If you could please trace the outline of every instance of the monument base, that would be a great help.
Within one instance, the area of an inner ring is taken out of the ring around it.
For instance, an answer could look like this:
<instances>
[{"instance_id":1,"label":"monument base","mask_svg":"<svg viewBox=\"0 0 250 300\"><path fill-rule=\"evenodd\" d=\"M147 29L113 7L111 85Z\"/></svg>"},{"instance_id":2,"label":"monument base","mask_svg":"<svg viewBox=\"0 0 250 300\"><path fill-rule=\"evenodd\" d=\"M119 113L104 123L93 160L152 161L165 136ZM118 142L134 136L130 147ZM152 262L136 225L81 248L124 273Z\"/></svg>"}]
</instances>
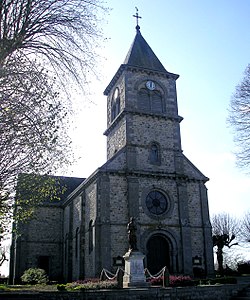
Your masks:
<instances>
[{"instance_id":1,"label":"monument base","mask_svg":"<svg viewBox=\"0 0 250 300\"><path fill-rule=\"evenodd\" d=\"M124 288L133 287L148 287L150 284L146 282L146 277L144 273L144 267L143 260L145 256L141 252L137 251L133 251L129 250L123 257L125 261L125 270L123 278L123 286Z\"/></svg>"}]
</instances>

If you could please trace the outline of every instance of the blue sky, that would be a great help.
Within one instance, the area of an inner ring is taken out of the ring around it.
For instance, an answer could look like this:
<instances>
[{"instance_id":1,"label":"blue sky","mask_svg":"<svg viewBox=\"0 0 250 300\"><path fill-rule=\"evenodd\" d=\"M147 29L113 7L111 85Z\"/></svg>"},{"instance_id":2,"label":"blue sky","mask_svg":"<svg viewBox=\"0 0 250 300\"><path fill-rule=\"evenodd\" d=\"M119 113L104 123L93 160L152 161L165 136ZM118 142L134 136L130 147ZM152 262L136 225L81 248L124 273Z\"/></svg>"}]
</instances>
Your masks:
<instances>
[{"instance_id":1,"label":"blue sky","mask_svg":"<svg viewBox=\"0 0 250 300\"><path fill-rule=\"evenodd\" d=\"M124 1L111 0L106 3L111 9L110 14L106 16L103 25L104 36L107 40L100 47L99 52L103 58L99 65L100 81L94 81L91 87L93 94L90 98L93 103L85 102L79 116L78 128L74 130L75 138L75 143L82 158L74 169L73 176L88 177L94 170L106 161L106 139L102 134L106 128L106 99L102 93L124 59L134 38L136 21L132 16L135 12L135 6L139 9L141 33L165 67L169 71L180 75L177 86L179 113L184 119L181 124L182 145L184 153L210 180L207 184L209 200L210 213L227 212L236 216L242 216L250 207L250 177L235 167L234 147L232 131L226 122L230 99L235 87L241 80L245 69L250 60L250 40L249 27L250 1L212 0L208 1L188 0L158 0L152 1L148 0Z\"/></svg>"}]
</instances>

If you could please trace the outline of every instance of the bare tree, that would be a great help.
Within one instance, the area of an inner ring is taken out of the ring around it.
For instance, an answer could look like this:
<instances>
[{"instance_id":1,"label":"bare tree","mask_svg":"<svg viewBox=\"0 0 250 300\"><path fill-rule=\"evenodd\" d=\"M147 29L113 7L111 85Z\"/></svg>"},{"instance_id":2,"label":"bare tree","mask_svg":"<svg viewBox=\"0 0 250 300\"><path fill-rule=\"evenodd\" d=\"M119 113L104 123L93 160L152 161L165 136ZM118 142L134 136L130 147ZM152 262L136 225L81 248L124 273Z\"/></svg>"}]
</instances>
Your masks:
<instances>
[{"instance_id":1,"label":"bare tree","mask_svg":"<svg viewBox=\"0 0 250 300\"><path fill-rule=\"evenodd\" d=\"M70 140L65 130L64 119L66 115L66 110L60 101L59 94L53 90L53 84L48 77L46 72L42 70L38 70L35 64L26 63L26 58L18 57L18 59L9 59L7 64L2 67L2 76L0 76L0 176L1 190L3 191L5 187L9 188L16 178L17 173L34 172L51 173L61 165L69 163L67 152L69 150Z\"/></svg>"},{"instance_id":2,"label":"bare tree","mask_svg":"<svg viewBox=\"0 0 250 300\"><path fill-rule=\"evenodd\" d=\"M69 97L63 97L62 89L69 91L71 81L75 82L84 89L84 85L87 80L87 73L94 69L96 39L101 35L98 25L98 10L105 11L100 0L0 0L0 7L0 232L0 246L3 238L2 233L8 233L10 223L13 195L15 184L18 174L22 173L37 174L53 174L57 169L69 164L73 155L70 149L71 141L67 134L67 116L69 101ZM40 176L39 182L35 181L40 188L41 197L47 197L48 190L51 197L55 197L57 190L49 177ZM22 200L25 208L19 216L25 219L32 211L32 206L41 201L37 195ZM29 180L25 183L29 185Z\"/></svg>"},{"instance_id":3,"label":"bare tree","mask_svg":"<svg viewBox=\"0 0 250 300\"><path fill-rule=\"evenodd\" d=\"M231 98L231 102L230 104L228 121L234 131L234 138L237 148L236 152L237 166L248 169L250 165L250 63L246 68L243 79L240 84L236 86L236 90L234 94Z\"/></svg>"},{"instance_id":4,"label":"bare tree","mask_svg":"<svg viewBox=\"0 0 250 300\"><path fill-rule=\"evenodd\" d=\"M62 95L62 84L68 91L70 87L70 77L82 86L86 80L86 72L92 70L95 54L92 47L100 33L98 25L98 10L105 11L100 0L2 0L0 3L0 154L0 191L5 194L5 188L10 186L17 174L25 172L32 173L50 173L59 166L66 165L69 161L67 156L70 140L66 134L66 122L62 123L68 110L65 106L69 104Z\"/></svg>"},{"instance_id":5,"label":"bare tree","mask_svg":"<svg viewBox=\"0 0 250 300\"><path fill-rule=\"evenodd\" d=\"M224 269L223 266L223 249L225 246L229 248L233 246L238 244L237 242L233 242L239 234L240 230L240 228L239 221L235 218L231 217L229 214L225 213L221 213L219 214L213 215L211 219L212 228L213 240L213 245L217 248L216 252L218 265L218 270L220 274L223 274Z\"/></svg>"},{"instance_id":6,"label":"bare tree","mask_svg":"<svg viewBox=\"0 0 250 300\"><path fill-rule=\"evenodd\" d=\"M48 67L58 74L69 75L67 82L71 77L82 86L87 79L86 74L92 70L93 68L96 55L95 50L97 44L96 40L100 35L100 31L97 25L98 21L98 11L105 12L100 0L0 0L0 66L3 65L7 58L16 54L20 54L38 58L46 63L44 66ZM61 83L65 83L65 79Z\"/></svg>"},{"instance_id":7,"label":"bare tree","mask_svg":"<svg viewBox=\"0 0 250 300\"><path fill-rule=\"evenodd\" d=\"M246 212L242 222L242 226L241 230L243 238L248 242L250 242L250 211L249 211L247 212Z\"/></svg>"},{"instance_id":8,"label":"bare tree","mask_svg":"<svg viewBox=\"0 0 250 300\"><path fill-rule=\"evenodd\" d=\"M10 231L10 222L12 215L12 203L10 199L7 194L5 195L4 196L2 192L1 194L1 187L0 190L0 267L6 260L7 262L6 249L5 242L9 235Z\"/></svg>"},{"instance_id":9,"label":"bare tree","mask_svg":"<svg viewBox=\"0 0 250 300\"><path fill-rule=\"evenodd\" d=\"M1 249L3 239L11 231L11 225L14 190L17 177L19 173L48 174L52 173L60 167L68 165L71 162L72 152L70 148L70 139L67 135L66 116L66 109L60 101L59 93L54 91L54 84L49 77L47 72L40 67L37 63L33 63L25 57L16 55L7 59L3 66L0 69L0 232L0 247ZM46 189L41 190L44 197L48 190L52 195L55 193L54 182L44 177L41 181L35 183L44 188L44 181L48 180ZM19 210L19 216L23 218L32 211L31 206L35 205L37 199L32 192L32 196L29 200L29 209ZM52 184L49 190L48 188L48 183ZM2 252L2 259L4 259L4 252Z\"/></svg>"}]
</instances>

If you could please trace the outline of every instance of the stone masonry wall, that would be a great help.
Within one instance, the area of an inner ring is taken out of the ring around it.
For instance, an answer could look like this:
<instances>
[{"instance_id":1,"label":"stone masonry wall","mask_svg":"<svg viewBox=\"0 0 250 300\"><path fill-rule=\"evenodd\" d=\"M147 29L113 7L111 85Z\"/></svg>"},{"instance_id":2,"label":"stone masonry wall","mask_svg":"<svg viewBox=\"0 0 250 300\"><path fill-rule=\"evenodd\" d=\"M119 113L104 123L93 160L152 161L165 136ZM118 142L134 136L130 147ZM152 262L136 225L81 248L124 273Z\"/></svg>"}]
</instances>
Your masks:
<instances>
[{"instance_id":1,"label":"stone masonry wall","mask_svg":"<svg viewBox=\"0 0 250 300\"><path fill-rule=\"evenodd\" d=\"M64 209L64 214L63 233L63 267L64 279L66 279L68 278L69 268L70 268L69 263L69 254L70 256L69 248L69 244L71 235L70 228L71 217L70 213L70 207L68 204Z\"/></svg>"},{"instance_id":2,"label":"stone masonry wall","mask_svg":"<svg viewBox=\"0 0 250 300\"><path fill-rule=\"evenodd\" d=\"M175 181L164 177L140 177L138 181L138 194L134 201L138 207L134 212L138 211L139 215L135 215L138 228L138 240L141 251L146 252L146 244L149 238L152 234L161 233L170 238L179 250L182 249L182 242L180 232L181 223L179 217L179 206L178 193ZM112 257L121 256L126 252L128 247L126 226L129 219L127 192L127 178L122 176L112 175L110 178L110 213L111 235L111 249ZM191 229L190 230L191 252L188 254L192 257L198 256L202 258L202 264L204 261L204 239L203 232L200 209L200 197L198 189L200 183L187 183L188 197L188 212ZM169 210L162 216L156 217L149 212L145 204L145 199L148 193L154 189L160 190L169 198Z\"/></svg>"},{"instance_id":3,"label":"stone masonry wall","mask_svg":"<svg viewBox=\"0 0 250 300\"><path fill-rule=\"evenodd\" d=\"M127 181L125 177L113 175L110 178L110 213L111 235L111 257L115 257L124 255L128 248L127 235L126 227L128 222L128 215L127 192Z\"/></svg>"},{"instance_id":4,"label":"stone masonry wall","mask_svg":"<svg viewBox=\"0 0 250 300\"><path fill-rule=\"evenodd\" d=\"M85 207L85 229L86 227L85 236L85 276L86 278L90 278L95 276L96 261L97 243L96 229L97 203L97 187L96 182L93 182L85 191L86 202ZM90 231L92 231L92 235L91 236ZM92 237L92 240L89 239Z\"/></svg>"},{"instance_id":5,"label":"stone masonry wall","mask_svg":"<svg viewBox=\"0 0 250 300\"><path fill-rule=\"evenodd\" d=\"M108 138L107 144L107 159L110 159L114 154L125 146L126 142L126 124L123 119L123 121L116 125L116 130L111 133Z\"/></svg>"},{"instance_id":6,"label":"stone masonry wall","mask_svg":"<svg viewBox=\"0 0 250 300\"><path fill-rule=\"evenodd\" d=\"M57 279L62 277L62 220L63 212L60 207L50 206L45 206L36 208L35 214L31 221L25 227L24 233L19 239L20 254L21 260L20 269L17 264L17 268L21 276L26 269L33 267L38 267L39 261L39 257L49 257L49 274L51 279Z\"/></svg>"},{"instance_id":7,"label":"stone masonry wall","mask_svg":"<svg viewBox=\"0 0 250 300\"><path fill-rule=\"evenodd\" d=\"M83 197L79 196L73 200L73 210L72 215L73 219L72 232L72 280L76 280L79 278L80 274L80 234L82 234L80 231L82 219L83 218L82 213L82 198Z\"/></svg>"}]
</instances>

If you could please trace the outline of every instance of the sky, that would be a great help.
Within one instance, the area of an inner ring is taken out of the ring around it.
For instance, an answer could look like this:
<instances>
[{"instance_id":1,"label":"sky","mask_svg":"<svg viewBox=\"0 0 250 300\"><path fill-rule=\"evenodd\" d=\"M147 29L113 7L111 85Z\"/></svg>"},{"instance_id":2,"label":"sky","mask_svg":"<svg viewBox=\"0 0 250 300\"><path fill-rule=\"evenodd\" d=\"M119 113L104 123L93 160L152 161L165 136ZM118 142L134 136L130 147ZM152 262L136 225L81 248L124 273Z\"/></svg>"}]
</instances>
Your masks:
<instances>
[{"instance_id":1,"label":"sky","mask_svg":"<svg viewBox=\"0 0 250 300\"><path fill-rule=\"evenodd\" d=\"M87 101L83 101L78 116L73 136L75 151L82 157L77 162L71 175L82 177L87 177L106 161L106 137L102 135L106 128L106 98L102 93L124 60L136 33L136 19L132 17L136 12L136 6L141 17L139 21L141 33L167 70L181 76L177 81L177 90L179 114L185 119L181 122L181 131L183 152L200 171L210 179L207 183L210 215L225 212L233 216L241 218L246 211L250 210L250 175L236 167L234 151L233 133L227 122L230 99L237 85L242 79L244 70L250 61L250 41L249 26L250 2L246 0L212 0L208 1L192 0L131 0L123 1L111 0L106 3L111 9L108 15L104 16L103 31L105 42L101 43L99 51L102 58L98 66L99 80L92 82L91 90L92 94Z\"/></svg>"}]
</instances>

